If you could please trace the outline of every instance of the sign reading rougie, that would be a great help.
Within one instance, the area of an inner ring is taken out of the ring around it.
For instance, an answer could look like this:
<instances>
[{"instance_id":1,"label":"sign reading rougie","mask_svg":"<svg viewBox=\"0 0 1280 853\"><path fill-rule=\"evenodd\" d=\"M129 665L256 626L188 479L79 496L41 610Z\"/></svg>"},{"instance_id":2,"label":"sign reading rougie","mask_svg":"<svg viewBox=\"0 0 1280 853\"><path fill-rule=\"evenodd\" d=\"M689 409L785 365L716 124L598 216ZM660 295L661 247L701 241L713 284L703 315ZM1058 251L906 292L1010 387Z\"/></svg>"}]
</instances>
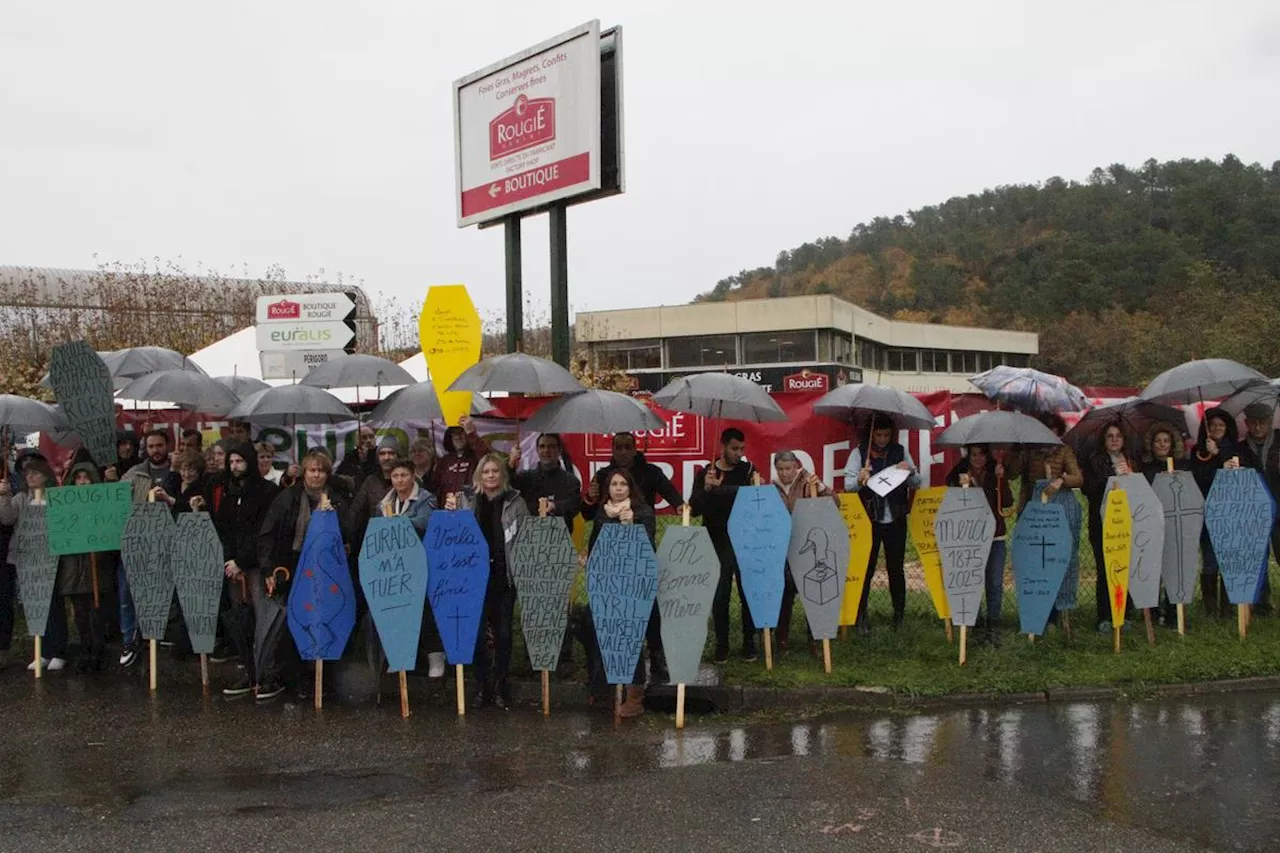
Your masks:
<instances>
[{"instance_id":1,"label":"sign reading rougie","mask_svg":"<svg viewBox=\"0 0 1280 853\"><path fill-rule=\"evenodd\" d=\"M601 181L601 90L599 21L591 21L454 82L454 100L458 226L465 227L598 189Z\"/></svg>"}]
</instances>

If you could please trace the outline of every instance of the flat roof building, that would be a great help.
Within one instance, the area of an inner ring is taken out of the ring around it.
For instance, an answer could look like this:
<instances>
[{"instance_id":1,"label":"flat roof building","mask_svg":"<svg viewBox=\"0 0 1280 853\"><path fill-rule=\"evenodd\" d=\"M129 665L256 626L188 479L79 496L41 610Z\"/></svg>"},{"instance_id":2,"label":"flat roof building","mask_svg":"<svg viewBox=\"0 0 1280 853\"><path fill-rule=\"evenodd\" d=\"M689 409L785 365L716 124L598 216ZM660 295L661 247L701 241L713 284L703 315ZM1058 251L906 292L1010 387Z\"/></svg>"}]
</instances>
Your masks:
<instances>
[{"instance_id":1,"label":"flat roof building","mask_svg":"<svg viewBox=\"0 0 1280 853\"><path fill-rule=\"evenodd\" d=\"M635 379L635 389L653 392L682 374L721 370L744 376L774 392L820 390L851 382L868 382L912 392L973 391L967 377L999 364L1025 367L1038 351L1037 333L889 320L832 295L815 295L577 313L575 327L576 339L600 365L624 370Z\"/></svg>"}]
</instances>

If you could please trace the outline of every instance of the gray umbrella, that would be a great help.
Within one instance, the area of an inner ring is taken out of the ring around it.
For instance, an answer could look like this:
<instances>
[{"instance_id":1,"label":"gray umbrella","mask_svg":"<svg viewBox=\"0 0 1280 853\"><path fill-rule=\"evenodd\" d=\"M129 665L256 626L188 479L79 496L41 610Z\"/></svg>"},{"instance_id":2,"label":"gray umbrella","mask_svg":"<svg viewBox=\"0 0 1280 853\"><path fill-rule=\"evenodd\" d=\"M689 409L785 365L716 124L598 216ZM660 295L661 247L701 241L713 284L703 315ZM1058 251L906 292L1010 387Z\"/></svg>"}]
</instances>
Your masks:
<instances>
[{"instance_id":1,"label":"gray umbrella","mask_svg":"<svg viewBox=\"0 0 1280 853\"><path fill-rule=\"evenodd\" d=\"M319 388L349 388L411 385L416 381L410 373L396 363L384 358L367 354L342 354L331 358L325 363L311 370L300 382L304 385Z\"/></svg>"},{"instance_id":2,"label":"gray umbrella","mask_svg":"<svg viewBox=\"0 0 1280 853\"><path fill-rule=\"evenodd\" d=\"M540 433L593 433L604 434L661 429L666 425L659 416L641 402L627 395L603 390L594 389L556 399L546 404L524 423L523 430Z\"/></svg>"},{"instance_id":3,"label":"gray umbrella","mask_svg":"<svg viewBox=\"0 0 1280 853\"><path fill-rule=\"evenodd\" d=\"M468 391L480 393L491 393L497 391L540 396L544 395L575 394L586 390L567 369L552 361L522 353L511 353L487 357L466 370L448 387L448 391Z\"/></svg>"},{"instance_id":4,"label":"gray umbrella","mask_svg":"<svg viewBox=\"0 0 1280 853\"><path fill-rule=\"evenodd\" d=\"M199 366L174 350L152 346L139 346L101 354L110 372L113 377L135 379L155 372L169 370L184 370L204 375L206 373Z\"/></svg>"},{"instance_id":5,"label":"gray umbrella","mask_svg":"<svg viewBox=\"0 0 1280 853\"><path fill-rule=\"evenodd\" d=\"M405 423L413 421L430 421L444 418L433 384L429 382L421 382L409 385L394 392L376 406L369 415L369 420L376 423Z\"/></svg>"},{"instance_id":6,"label":"gray umbrella","mask_svg":"<svg viewBox=\"0 0 1280 853\"><path fill-rule=\"evenodd\" d=\"M127 399L150 401L169 401L186 410L224 416L240 402L240 398L229 389L214 379L203 374L180 370L164 370L135 379L120 392L120 396Z\"/></svg>"},{"instance_id":7,"label":"gray umbrella","mask_svg":"<svg viewBox=\"0 0 1280 853\"><path fill-rule=\"evenodd\" d=\"M1270 383L1268 377L1253 369L1228 359L1204 359L1187 362L1164 372L1155 378L1139 395L1144 399L1171 404L1189 404L1222 398L1247 387Z\"/></svg>"},{"instance_id":8,"label":"gray umbrella","mask_svg":"<svg viewBox=\"0 0 1280 853\"><path fill-rule=\"evenodd\" d=\"M70 426L64 414L59 408L44 402L16 395L5 394L0 396L0 425L6 427L13 433L26 433L38 431L56 433L70 430Z\"/></svg>"},{"instance_id":9,"label":"gray umbrella","mask_svg":"<svg viewBox=\"0 0 1280 853\"><path fill-rule=\"evenodd\" d=\"M970 444L1016 444L1027 448L1056 446L1062 444L1061 440L1041 422L1024 414L1008 411L988 411L959 419L933 440L933 444L939 446L962 446Z\"/></svg>"},{"instance_id":10,"label":"gray umbrella","mask_svg":"<svg viewBox=\"0 0 1280 853\"><path fill-rule=\"evenodd\" d=\"M666 409L696 414L705 417L755 422L787 421L786 414L763 388L747 379L723 372L709 372L679 377L653 395L653 402Z\"/></svg>"},{"instance_id":11,"label":"gray umbrella","mask_svg":"<svg viewBox=\"0 0 1280 853\"><path fill-rule=\"evenodd\" d=\"M251 422L255 424L288 426L298 423L342 423L357 419L350 409L335 397L324 390L302 385L285 385L256 392L243 400L225 416L230 420Z\"/></svg>"},{"instance_id":12,"label":"gray umbrella","mask_svg":"<svg viewBox=\"0 0 1280 853\"><path fill-rule=\"evenodd\" d=\"M1280 380L1273 380L1267 383L1251 385L1236 392L1221 402L1220 407L1233 416L1240 416L1246 408L1255 403L1261 403L1274 411L1280 404Z\"/></svg>"},{"instance_id":13,"label":"gray umbrella","mask_svg":"<svg viewBox=\"0 0 1280 853\"><path fill-rule=\"evenodd\" d=\"M215 381L227 388L239 398L244 398L258 391L267 389L272 386L262 380L250 377L234 376L227 376L215 377Z\"/></svg>"},{"instance_id":14,"label":"gray umbrella","mask_svg":"<svg viewBox=\"0 0 1280 853\"><path fill-rule=\"evenodd\" d=\"M839 387L817 400L813 406L813 412L819 415L847 421L864 412L885 415L901 428L931 429L936 426L935 418L919 400L907 393L888 387L856 383Z\"/></svg>"}]
</instances>

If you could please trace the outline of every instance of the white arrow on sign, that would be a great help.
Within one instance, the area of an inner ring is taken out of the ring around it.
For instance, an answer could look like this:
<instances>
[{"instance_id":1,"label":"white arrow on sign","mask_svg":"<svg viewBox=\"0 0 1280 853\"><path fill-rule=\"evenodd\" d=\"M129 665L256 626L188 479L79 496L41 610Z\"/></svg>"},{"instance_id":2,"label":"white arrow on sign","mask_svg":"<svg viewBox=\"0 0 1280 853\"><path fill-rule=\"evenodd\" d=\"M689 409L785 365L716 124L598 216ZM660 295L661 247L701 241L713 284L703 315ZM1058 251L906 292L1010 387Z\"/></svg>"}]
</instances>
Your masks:
<instances>
[{"instance_id":1,"label":"white arrow on sign","mask_svg":"<svg viewBox=\"0 0 1280 853\"><path fill-rule=\"evenodd\" d=\"M499 184L495 183L490 186L488 190L488 194L491 198L495 198L501 192L501 188Z\"/></svg>"},{"instance_id":2,"label":"white arrow on sign","mask_svg":"<svg viewBox=\"0 0 1280 853\"><path fill-rule=\"evenodd\" d=\"M355 330L343 321L328 321L324 322L274 322L255 326L256 343L260 352L284 350L343 350L355 337Z\"/></svg>"}]
</instances>

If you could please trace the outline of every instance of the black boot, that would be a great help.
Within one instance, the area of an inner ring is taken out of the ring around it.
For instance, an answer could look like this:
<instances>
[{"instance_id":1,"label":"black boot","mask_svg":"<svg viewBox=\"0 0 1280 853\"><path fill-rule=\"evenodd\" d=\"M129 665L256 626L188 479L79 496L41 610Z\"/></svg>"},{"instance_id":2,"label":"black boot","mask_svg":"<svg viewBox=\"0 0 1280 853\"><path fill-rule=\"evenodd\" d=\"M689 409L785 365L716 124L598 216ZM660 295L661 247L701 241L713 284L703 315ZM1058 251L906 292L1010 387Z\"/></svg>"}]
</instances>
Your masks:
<instances>
[{"instance_id":1,"label":"black boot","mask_svg":"<svg viewBox=\"0 0 1280 853\"><path fill-rule=\"evenodd\" d=\"M650 662L649 683L656 686L669 684L670 680L669 672L664 652L660 650L650 652Z\"/></svg>"},{"instance_id":2,"label":"black boot","mask_svg":"<svg viewBox=\"0 0 1280 853\"><path fill-rule=\"evenodd\" d=\"M1201 573L1201 587L1202 599L1206 615L1213 619L1222 616L1219 591L1219 579L1217 574Z\"/></svg>"}]
</instances>

